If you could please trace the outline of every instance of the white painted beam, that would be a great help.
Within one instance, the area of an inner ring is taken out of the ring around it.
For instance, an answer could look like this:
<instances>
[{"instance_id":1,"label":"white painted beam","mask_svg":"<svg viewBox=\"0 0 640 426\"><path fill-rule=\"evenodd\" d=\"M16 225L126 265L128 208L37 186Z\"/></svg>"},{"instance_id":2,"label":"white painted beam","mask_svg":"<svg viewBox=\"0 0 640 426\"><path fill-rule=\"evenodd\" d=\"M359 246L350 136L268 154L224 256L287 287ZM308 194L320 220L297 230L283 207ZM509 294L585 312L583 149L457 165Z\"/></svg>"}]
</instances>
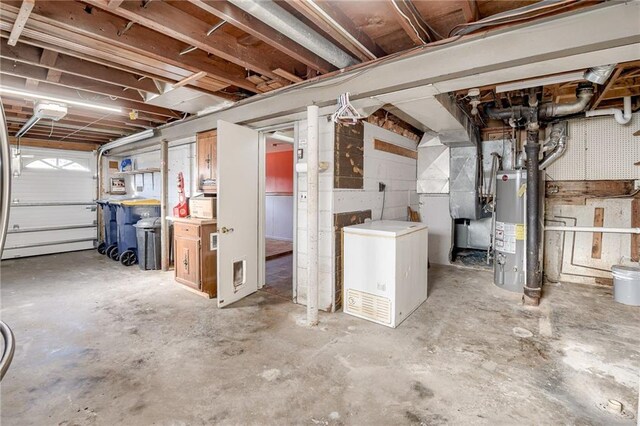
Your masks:
<instances>
[{"instance_id":1,"label":"white painted beam","mask_svg":"<svg viewBox=\"0 0 640 426\"><path fill-rule=\"evenodd\" d=\"M15 46L24 28L33 8L34 8L35 4L35 0L23 0L22 4L13 26L7 43L11 46Z\"/></svg>"}]
</instances>

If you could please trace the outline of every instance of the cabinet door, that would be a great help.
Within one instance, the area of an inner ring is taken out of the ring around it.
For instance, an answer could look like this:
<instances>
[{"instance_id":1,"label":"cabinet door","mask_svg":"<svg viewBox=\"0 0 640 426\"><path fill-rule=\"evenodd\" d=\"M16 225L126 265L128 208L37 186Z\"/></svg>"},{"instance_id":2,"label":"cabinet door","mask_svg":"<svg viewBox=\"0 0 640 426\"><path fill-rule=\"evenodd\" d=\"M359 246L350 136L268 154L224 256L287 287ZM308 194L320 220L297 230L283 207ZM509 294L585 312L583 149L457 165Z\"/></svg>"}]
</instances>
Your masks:
<instances>
[{"instance_id":1,"label":"cabinet door","mask_svg":"<svg viewBox=\"0 0 640 426\"><path fill-rule=\"evenodd\" d=\"M199 253L200 249L200 240L181 238L177 238L175 241L175 272L177 281L190 286L196 289L200 289L200 264L199 266L200 257Z\"/></svg>"},{"instance_id":2,"label":"cabinet door","mask_svg":"<svg viewBox=\"0 0 640 426\"><path fill-rule=\"evenodd\" d=\"M216 160L217 146L216 141L217 139L215 130L203 133L199 133L197 137L198 177L198 188L202 190L202 181L205 179L216 179Z\"/></svg>"}]
</instances>

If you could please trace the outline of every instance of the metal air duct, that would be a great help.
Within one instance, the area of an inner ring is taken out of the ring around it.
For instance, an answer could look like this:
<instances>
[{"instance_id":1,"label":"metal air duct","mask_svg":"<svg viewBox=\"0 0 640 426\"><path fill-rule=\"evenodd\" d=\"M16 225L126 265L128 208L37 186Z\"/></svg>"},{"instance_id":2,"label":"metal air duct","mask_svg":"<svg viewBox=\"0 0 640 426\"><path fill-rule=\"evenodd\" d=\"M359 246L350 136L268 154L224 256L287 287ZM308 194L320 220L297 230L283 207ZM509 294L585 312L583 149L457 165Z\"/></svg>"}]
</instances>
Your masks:
<instances>
[{"instance_id":1,"label":"metal air duct","mask_svg":"<svg viewBox=\"0 0 640 426\"><path fill-rule=\"evenodd\" d=\"M233 4L281 33L333 65L341 69L358 63L358 61L346 53L281 7L277 5L274 1L246 0L228 0Z\"/></svg>"},{"instance_id":2,"label":"metal air duct","mask_svg":"<svg viewBox=\"0 0 640 426\"><path fill-rule=\"evenodd\" d=\"M606 65L593 67L588 69L584 72L584 78L588 81L601 85L605 84L615 69L617 64Z\"/></svg>"}]
</instances>

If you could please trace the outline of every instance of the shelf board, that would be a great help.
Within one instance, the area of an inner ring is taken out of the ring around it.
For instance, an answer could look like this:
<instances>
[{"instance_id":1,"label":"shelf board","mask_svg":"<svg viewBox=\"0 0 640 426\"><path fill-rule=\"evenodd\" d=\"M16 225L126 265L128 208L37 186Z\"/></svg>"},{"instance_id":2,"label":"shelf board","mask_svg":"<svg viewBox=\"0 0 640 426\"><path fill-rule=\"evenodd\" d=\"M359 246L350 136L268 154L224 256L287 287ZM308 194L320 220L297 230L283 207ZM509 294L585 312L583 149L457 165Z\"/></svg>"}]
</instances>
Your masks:
<instances>
[{"instance_id":1,"label":"shelf board","mask_svg":"<svg viewBox=\"0 0 640 426\"><path fill-rule=\"evenodd\" d=\"M143 169L139 169L128 171L114 173L117 175L135 175L139 174L154 173L159 172L162 170L159 168L145 168Z\"/></svg>"}]
</instances>

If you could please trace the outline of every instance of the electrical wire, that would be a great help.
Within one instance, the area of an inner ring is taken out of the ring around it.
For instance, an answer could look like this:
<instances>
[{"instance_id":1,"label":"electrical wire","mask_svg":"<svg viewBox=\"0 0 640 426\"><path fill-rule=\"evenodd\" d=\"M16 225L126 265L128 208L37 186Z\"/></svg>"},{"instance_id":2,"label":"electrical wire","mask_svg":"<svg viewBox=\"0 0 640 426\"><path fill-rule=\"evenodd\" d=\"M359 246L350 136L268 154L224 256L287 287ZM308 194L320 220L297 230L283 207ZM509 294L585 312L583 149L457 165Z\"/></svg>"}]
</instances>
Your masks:
<instances>
[{"instance_id":1,"label":"electrical wire","mask_svg":"<svg viewBox=\"0 0 640 426\"><path fill-rule=\"evenodd\" d=\"M48 137L48 138L52 138L51 137L53 133L54 125L54 121L52 118L51 123L51 128L50 133Z\"/></svg>"},{"instance_id":2,"label":"electrical wire","mask_svg":"<svg viewBox=\"0 0 640 426\"><path fill-rule=\"evenodd\" d=\"M422 41L423 45L428 43L422 38L422 37L419 32L413 24L413 23L410 19L399 7L396 2L396 0L391 0L391 2L394 7L402 17L404 17L416 34L417 37Z\"/></svg>"},{"instance_id":3,"label":"electrical wire","mask_svg":"<svg viewBox=\"0 0 640 426\"><path fill-rule=\"evenodd\" d=\"M110 112L105 115L82 127L66 135L58 141L62 141L76 133L87 128L88 127L100 121L105 119L110 116L114 114L113 112Z\"/></svg>"},{"instance_id":4,"label":"electrical wire","mask_svg":"<svg viewBox=\"0 0 640 426\"><path fill-rule=\"evenodd\" d=\"M449 36L456 35L464 35L485 27L529 20L573 6L578 3L584 2L586 0L566 0L562 2L555 2L551 4L547 4L537 8L526 8L528 9L516 13L506 14L501 14L498 16L486 18L482 20L468 23L462 23L455 26L449 31ZM545 10L543 12L522 17L513 19L509 19L541 10ZM464 32L467 27L473 27L470 31ZM550 10L545 9L554 8Z\"/></svg>"},{"instance_id":5,"label":"electrical wire","mask_svg":"<svg viewBox=\"0 0 640 426\"><path fill-rule=\"evenodd\" d=\"M381 211L380 220L384 219L383 218L384 209L386 196L386 185L385 188L383 190L383 194L382 207Z\"/></svg>"},{"instance_id":6,"label":"electrical wire","mask_svg":"<svg viewBox=\"0 0 640 426\"><path fill-rule=\"evenodd\" d=\"M444 37L436 31L423 17L422 14L417 9L414 3L409 0L403 0L406 5L413 10L414 14L418 21L419 20L420 22L418 22L420 24L420 22L421 22L429 31L425 31L426 33L429 34L429 31L440 39L444 39L445 37Z\"/></svg>"}]
</instances>

